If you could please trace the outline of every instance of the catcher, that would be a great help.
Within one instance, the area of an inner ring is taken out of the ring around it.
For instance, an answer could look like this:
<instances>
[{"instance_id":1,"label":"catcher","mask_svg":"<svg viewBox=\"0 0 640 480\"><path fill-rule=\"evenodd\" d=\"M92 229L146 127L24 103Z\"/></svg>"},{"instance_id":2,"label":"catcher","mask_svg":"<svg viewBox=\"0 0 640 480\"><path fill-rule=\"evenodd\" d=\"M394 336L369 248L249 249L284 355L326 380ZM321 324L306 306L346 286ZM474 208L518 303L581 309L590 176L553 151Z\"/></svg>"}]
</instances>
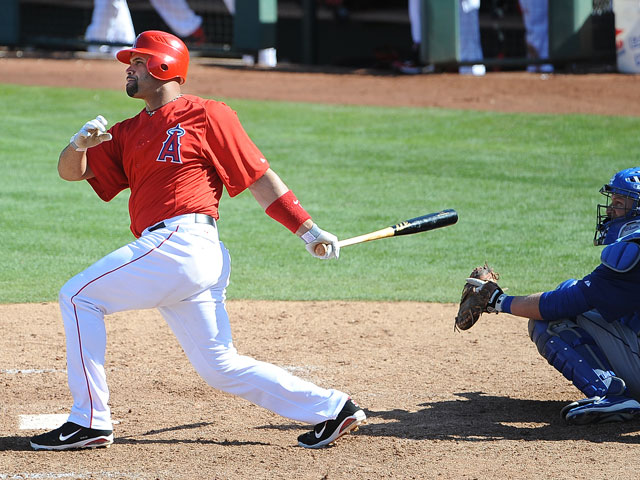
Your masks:
<instances>
[{"instance_id":1,"label":"catcher","mask_svg":"<svg viewBox=\"0 0 640 480\"><path fill-rule=\"evenodd\" d=\"M580 280L570 279L560 284L555 290L524 296L509 296L499 287L497 274L486 264L474 270L464 287L458 314L455 321L457 329L464 330L474 325L483 312L496 313L502 312L530 319L528 325L529 335L541 355L579 389L587 397L567 405L560 412L567 423L577 425L628 421L640 412L640 297L638 293L640 285L640 166L619 171L599 192L606 197L606 204L599 204L594 244L605 246L601 253L601 264L592 272Z\"/></svg>"}]
</instances>

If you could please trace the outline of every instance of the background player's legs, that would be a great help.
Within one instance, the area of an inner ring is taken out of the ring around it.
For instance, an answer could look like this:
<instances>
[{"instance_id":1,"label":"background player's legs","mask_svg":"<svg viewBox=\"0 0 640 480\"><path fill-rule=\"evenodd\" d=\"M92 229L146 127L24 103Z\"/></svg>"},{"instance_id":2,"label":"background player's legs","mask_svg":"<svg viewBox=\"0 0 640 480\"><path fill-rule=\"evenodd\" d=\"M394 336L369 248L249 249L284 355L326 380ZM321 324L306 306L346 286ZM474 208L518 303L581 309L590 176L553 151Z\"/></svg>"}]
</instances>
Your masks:
<instances>
[{"instance_id":1,"label":"background player's legs","mask_svg":"<svg viewBox=\"0 0 640 480\"><path fill-rule=\"evenodd\" d=\"M116 43L121 43L124 45L129 45L133 43L135 39L135 34L134 27L128 6L125 0L94 0L94 5L91 22L86 31L85 38L88 41L96 41ZM100 45L91 45L89 51L100 51ZM105 47L105 51L109 51L110 47Z\"/></svg>"},{"instance_id":2,"label":"background player's legs","mask_svg":"<svg viewBox=\"0 0 640 480\"><path fill-rule=\"evenodd\" d=\"M336 416L348 398L347 394L334 390L328 390L294 376L277 366L239 355L233 346L228 316L224 303L224 294L228 283L230 262L227 250L222 246L224 267L218 283L210 289L174 305L161 307L161 312L178 339L193 366L206 382L213 387L241 397L285 417L310 424L323 422Z\"/></svg>"},{"instance_id":3,"label":"background player's legs","mask_svg":"<svg viewBox=\"0 0 640 480\"><path fill-rule=\"evenodd\" d=\"M548 2L536 0L519 0L521 10L526 32L527 56L535 59L544 58L548 58L549 48L549 33ZM529 65L526 71L533 72L553 72L553 64L543 64L541 65Z\"/></svg>"},{"instance_id":4,"label":"background player's legs","mask_svg":"<svg viewBox=\"0 0 640 480\"><path fill-rule=\"evenodd\" d=\"M421 21L420 0L408 0L408 10L410 21L410 27L412 40L415 45L421 43Z\"/></svg>"},{"instance_id":5,"label":"background player's legs","mask_svg":"<svg viewBox=\"0 0 640 480\"><path fill-rule=\"evenodd\" d=\"M186 0L150 0L153 6L161 17L178 36L183 37L187 37L190 35L202 25L202 17L196 14L189 5Z\"/></svg>"},{"instance_id":6,"label":"background player's legs","mask_svg":"<svg viewBox=\"0 0 640 480\"><path fill-rule=\"evenodd\" d=\"M486 70L485 66L481 62L483 58L483 54L480 37L479 16L480 0L460 0L459 21L460 61L478 61L479 63L473 66L469 65L459 67L459 73L465 74L484 75Z\"/></svg>"},{"instance_id":7,"label":"background player's legs","mask_svg":"<svg viewBox=\"0 0 640 480\"><path fill-rule=\"evenodd\" d=\"M202 234L197 236L186 233L161 234L157 233L148 234L106 256L67 282L61 290L59 300L66 336L68 380L74 403L69 420L82 426L98 429L112 429L108 404L108 391L104 367L106 340L104 315L120 311L158 307L165 302L175 303L215 283L221 270L221 256L215 228L201 224L180 226L181 230L198 229ZM190 256L189 251L201 252L197 258Z\"/></svg>"}]
</instances>

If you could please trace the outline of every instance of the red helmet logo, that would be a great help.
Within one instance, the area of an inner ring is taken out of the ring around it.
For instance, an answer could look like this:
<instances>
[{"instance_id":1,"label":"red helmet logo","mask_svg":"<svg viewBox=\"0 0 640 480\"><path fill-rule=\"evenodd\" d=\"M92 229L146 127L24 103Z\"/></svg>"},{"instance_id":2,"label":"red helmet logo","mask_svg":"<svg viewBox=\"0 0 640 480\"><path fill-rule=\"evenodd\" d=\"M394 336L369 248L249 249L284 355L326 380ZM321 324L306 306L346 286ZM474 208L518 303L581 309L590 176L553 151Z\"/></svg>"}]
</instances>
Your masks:
<instances>
[{"instance_id":1,"label":"red helmet logo","mask_svg":"<svg viewBox=\"0 0 640 480\"><path fill-rule=\"evenodd\" d=\"M119 51L116 56L119 61L126 64L130 64L131 55L135 53L148 55L147 68L153 77L162 80L171 80L177 77L180 84L184 83L187 75L189 60L189 53L185 44L177 37L166 32L153 30L143 32L137 36L132 48Z\"/></svg>"}]
</instances>

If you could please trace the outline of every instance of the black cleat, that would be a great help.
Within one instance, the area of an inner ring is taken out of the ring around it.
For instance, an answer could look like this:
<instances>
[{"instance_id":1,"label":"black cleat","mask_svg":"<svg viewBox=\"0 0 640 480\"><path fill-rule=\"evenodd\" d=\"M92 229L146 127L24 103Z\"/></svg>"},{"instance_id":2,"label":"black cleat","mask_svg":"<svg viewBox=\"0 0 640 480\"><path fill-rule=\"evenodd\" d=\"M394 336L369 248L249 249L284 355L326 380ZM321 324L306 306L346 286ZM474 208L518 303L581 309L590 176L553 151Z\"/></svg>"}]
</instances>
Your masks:
<instances>
[{"instance_id":1,"label":"black cleat","mask_svg":"<svg viewBox=\"0 0 640 480\"><path fill-rule=\"evenodd\" d=\"M33 449L38 450L59 450L88 448L107 447L113 443L113 435L112 430L100 430L83 427L71 422L67 422L56 429L46 433L32 437L30 444Z\"/></svg>"},{"instance_id":2,"label":"black cleat","mask_svg":"<svg viewBox=\"0 0 640 480\"><path fill-rule=\"evenodd\" d=\"M320 448L334 442L343 435L357 429L359 425L365 422L366 416L363 410L349 398L335 420L334 419L323 422L314 426L313 430L299 436L298 441L299 446L306 448Z\"/></svg>"}]
</instances>

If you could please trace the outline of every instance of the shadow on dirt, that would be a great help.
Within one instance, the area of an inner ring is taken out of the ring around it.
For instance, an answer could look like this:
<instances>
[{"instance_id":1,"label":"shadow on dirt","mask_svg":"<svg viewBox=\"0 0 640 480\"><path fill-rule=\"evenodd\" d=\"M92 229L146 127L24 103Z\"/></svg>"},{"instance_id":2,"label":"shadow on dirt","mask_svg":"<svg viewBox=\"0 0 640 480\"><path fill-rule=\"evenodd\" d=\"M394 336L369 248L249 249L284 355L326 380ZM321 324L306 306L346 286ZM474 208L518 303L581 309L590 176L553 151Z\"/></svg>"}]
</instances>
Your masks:
<instances>
[{"instance_id":1,"label":"shadow on dirt","mask_svg":"<svg viewBox=\"0 0 640 480\"><path fill-rule=\"evenodd\" d=\"M139 445L150 444L202 444L200 445L213 444L227 446L260 445L270 445L262 442L254 442L227 440L218 440L206 438L190 439L160 438L148 438L161 434L192 429L198 429L204 427L213 425L213 422L200 422L197 423L181 425L160 429L150 430L144 433L138 435L120 436L116 436L114 443L119 444Z\"/></svg>"},{"instance_id":2,"label":"shadow on dirt","mask_svg":"<svg viewBox=\"0 0 640 480\"><path fill-rule=\"evenodd\" d=\"M567 425L561 417L559 412L568 402L529 400L486 395L481 392L455 393L460 399L448 401L420 404L426 408L413 412L397 409L386 411L365 411L372 421L358 432L362 435L384 436L421 440L448 440L473 442L502 440L547 441L582 440L598 443L612 442L630 444L640 444L640 436L631 434L640 431L640 422L636 421L598 425L576 426ZM387 423L374 423L378 419L385 419Z\"/></svg>"},{"instance_id":3,"label":"shadow on dirt","mask_svg":"<svg viewBox=\"0 0 640 480\"><path fill-rule=\"evenodd\" d=\"M454 400L420 404L424 408L415 412L398 409L383 411L365 410L370 421L356 434L375 437L392 437L419 440L433 440L461 442L476 442L504 440L529 441L554 441L581 440L597 443L607 443L640 444L640 420L600 425L568 426L558 414L566 402L529 400L487 395L481 392L466 392L454 394L459 398ZM127 445L191 443L196 444L213 444L226 446L269 445L268 443L201 438L195 439L152 438L159 434L209 426L211 423L203 422L153 430L134 436L117 436L114 444ZM0 436L0 451L24 451L31 450L28 436ZM286 424L259 425L255 429L274 429L292 431L309 429L305 424Z\"/></svg>"},{"instance_id":4,"label":"shadow on dirt","mask_svg":"<svg viewBox=\"0 0 640 480\"><path fill-rule=\"evenodd\" d=\"M24 436L7 436L5 437L0 437L0 452L5 451L26 451L31 449L29 442L30 437Z\"/></svg>"}]
</instances>

